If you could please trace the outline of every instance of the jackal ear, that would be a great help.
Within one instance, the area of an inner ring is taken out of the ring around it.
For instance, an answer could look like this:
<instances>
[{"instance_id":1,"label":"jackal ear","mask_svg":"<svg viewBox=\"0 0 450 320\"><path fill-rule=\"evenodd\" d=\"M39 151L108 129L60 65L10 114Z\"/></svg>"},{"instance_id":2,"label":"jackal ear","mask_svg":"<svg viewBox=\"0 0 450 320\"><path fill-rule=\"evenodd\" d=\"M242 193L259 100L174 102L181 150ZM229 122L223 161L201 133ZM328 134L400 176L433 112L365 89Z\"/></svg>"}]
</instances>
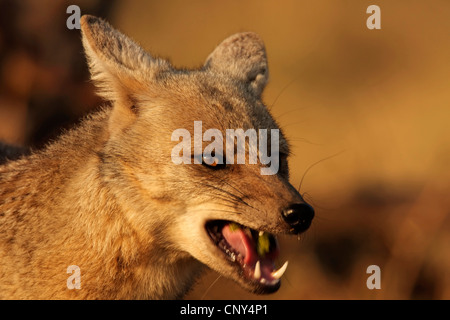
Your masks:
<instances>
[{"instance_id":1,"label":"jackal ear","mask_svg":"<svg viewBox=\"0 0 450 320\"><path fill-rule=\"evenodd\" d=\"M92 79L99 89L99 94L107 100L114 101L126 99L131 102L147 87L156 72L169 67L168 61L153 58L131 39L113 28L110 24L99 18L88 15L81 16L81 29L83 45L85 50L88 61Z\"/></svg>"},{"instance_id":2,"label":"jackal ear","mask_svg":"<svg viewBox=\"0 0 450 320\"><path fill-rule=\"evenodd\" d=\"M216 49L210 54L205 63L205 67L224 72L248 85L249 90L259 97L261 94L268 80L268 68L266 52L264 44L260 36L255 33L249 32L235 34L229 37L216 47Z\"/></svg>"}]
</instances>

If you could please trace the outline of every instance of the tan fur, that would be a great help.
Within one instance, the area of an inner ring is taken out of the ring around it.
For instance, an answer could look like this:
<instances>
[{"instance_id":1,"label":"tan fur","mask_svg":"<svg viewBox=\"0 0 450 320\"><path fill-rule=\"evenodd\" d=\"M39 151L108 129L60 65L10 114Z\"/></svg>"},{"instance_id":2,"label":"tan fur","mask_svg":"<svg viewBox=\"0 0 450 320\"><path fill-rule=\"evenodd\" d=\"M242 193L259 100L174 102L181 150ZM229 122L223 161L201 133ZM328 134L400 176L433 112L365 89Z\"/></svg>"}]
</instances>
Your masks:
<instances>
[{"instance_id":1,"label":"tan fur","mask_svg":"<svg viewBox=\"0 0 450 320\"><path fill-rule=\"evenodd\" d=\"M113 105L86 118L81 125L65 134L44 150L0 167L0 299L171 299L183 297L201 273L205 265L245 286L233 269L219 258L217 249L207 237L203 226L208 219L231 219L255 229L275 233L286 233L289 227L280 218L280 210L293 201L300 201L301 197L288 181L287 163L282 155L282 167L278 175L260 176L259 166L236 165L226 177L209 172L201 165L175 165L171 160L171 150L176 143L171 141L172 130L183 128L193 131L193 120L203 120L203 129L250 128L279 128L260 99L268 74L267 61L263 42L255 33L244 33L231 36L215 49L201 69L188 71L175 69L166 61L152 57L131 40L100 19L85 15L81 21L83 42L93 78L103 97ZM81 289L68 290L66 268L75 264L81 269ZM246 202L235 202L233 208L223 199L232 194ZM288 145L281 132L280 151L286 156L289 152Z\"/></svg>"}]
</instances>

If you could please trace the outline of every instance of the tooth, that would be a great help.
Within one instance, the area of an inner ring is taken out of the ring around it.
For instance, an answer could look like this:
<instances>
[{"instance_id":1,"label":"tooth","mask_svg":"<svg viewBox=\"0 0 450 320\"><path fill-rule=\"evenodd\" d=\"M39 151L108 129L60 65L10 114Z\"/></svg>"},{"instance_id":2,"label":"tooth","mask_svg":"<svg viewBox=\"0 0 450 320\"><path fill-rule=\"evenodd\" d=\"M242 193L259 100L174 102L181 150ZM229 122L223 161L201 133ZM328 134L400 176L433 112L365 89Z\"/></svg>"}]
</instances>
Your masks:
<instances>
[{"instance_id":1,"label":"tooth","mask_svg":"<svg viewBox=\"0 0 450 320\"><path fill-rule=\"evenodd\" d=\"M263 236L264 232L265 231L259 231L259 235L260 237Z\"/></svg>"},{"instance_id":2,"label":"tooth","mask_svg":"<svg viewBox=\"0 0 450 320\"><path fill-rule=\"evenodd\" d=\"M254 273L254 278L256 279L260 279L261 275L260 261L258 260L256 263Z\"/></svg>"},{"instance_id":3,"label":"tooth","mask_svg":"<svg viewBox=\"0 0 450 320\"><path fill-rule=\"evenodd\" d=\"M280 279L285 272L287 268L288 262L289 261L286 261L283 266L279 269L271 273L271 276L276 279Z\"/></svg>"}]
</instances>

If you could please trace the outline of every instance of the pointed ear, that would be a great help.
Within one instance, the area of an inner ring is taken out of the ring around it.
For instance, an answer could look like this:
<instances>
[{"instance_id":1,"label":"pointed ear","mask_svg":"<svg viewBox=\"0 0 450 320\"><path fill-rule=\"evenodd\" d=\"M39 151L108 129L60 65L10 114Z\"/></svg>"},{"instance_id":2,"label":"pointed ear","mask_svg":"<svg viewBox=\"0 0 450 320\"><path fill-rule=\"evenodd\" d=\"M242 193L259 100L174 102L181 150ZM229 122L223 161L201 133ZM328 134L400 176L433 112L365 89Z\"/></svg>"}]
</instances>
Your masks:
<instances>
[{"instance_id":1,"label":"pointed ear","mask_svg":"<svg viewBox=\"0 0 450 320\"><path fill-rule=\"evenodd\" d=\"M132 40L115 29L108 22L93 16L85 15L81 17L81 28L83 45L85 50L88 61L92 79L100 90L99 94L107 100L115 102L119 100L123 102L127 101L133 103L134 97L139 95L149 83L157 72L169 67L168 62L158 59L154 59L137 44Z\"/></svg>"},{"instance_id":2,"label":"pointed ear","mask_svg":"<svg viewBox=\"0 0 450 320\"><path fill-rule=\"evenodd\" d=\"M205 67L226 73L231 76L245 83L248 87L250 91L258 97L260 96L268 80L268 67L265 47L263 41L257 34L250 32L234 34L219 44L216 48L209 56L206 61Z\"/></svg>"}]
</instances>

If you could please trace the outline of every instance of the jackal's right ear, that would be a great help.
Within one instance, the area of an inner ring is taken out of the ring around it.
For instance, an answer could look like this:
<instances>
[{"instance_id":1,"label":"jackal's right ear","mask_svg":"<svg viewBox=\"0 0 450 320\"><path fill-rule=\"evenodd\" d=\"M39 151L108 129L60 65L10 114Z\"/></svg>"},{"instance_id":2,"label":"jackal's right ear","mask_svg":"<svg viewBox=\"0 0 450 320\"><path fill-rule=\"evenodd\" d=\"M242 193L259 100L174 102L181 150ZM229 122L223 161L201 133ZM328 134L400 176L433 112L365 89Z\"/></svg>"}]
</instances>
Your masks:
<instances>
[{"instance_id":1,"label":"jackal's right ear","mask_svg":"<svg viewBox=\"0 0 450 320\"><path fill-rule=\"evenodd\" d=\"M264 44L261 38L256 33L250 32L238 33L229 37L219 44L206 60L205 67L224 73L240 81L246 85L249 91L259 97L261 94L268 80L268 66L266 52Z\"/></svg>"},{"instance_id":2,"label":"jackal's right ear","mask_svg":"<svg viewBox=\"0 0 450 320\"><path fill-rule=\"evenodd\" d=\"M115 102L119 100L131 106L136 98L146 89L154 76L159 71L169 68L169 64L167 61L153 58L131 39L113 28L110 24L99 18L88 15L81 16L81 28L83 45L87 56L92 77L92 79L100 90L99 94L107 100Z\"/></svg>"}]
</instances>

